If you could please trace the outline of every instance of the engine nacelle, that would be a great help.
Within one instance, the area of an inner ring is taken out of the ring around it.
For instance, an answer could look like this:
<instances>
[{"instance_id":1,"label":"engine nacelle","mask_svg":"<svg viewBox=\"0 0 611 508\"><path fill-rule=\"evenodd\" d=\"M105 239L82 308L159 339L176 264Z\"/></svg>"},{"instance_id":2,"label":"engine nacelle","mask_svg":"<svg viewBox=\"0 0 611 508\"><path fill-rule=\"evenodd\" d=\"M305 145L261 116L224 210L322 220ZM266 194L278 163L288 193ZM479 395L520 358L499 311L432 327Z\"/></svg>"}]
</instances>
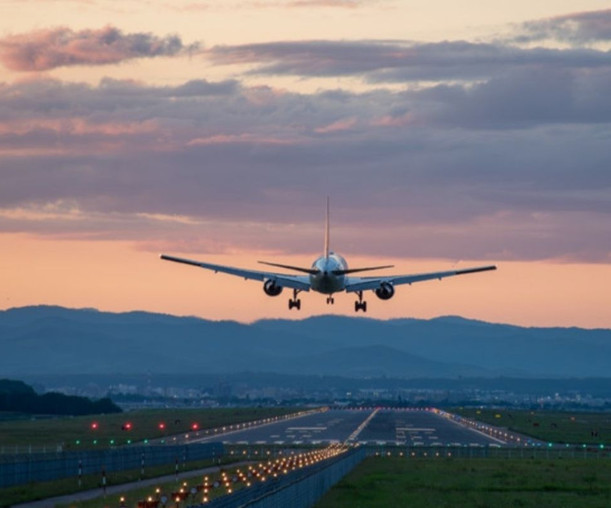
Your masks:
<instances>
[{"instance_id":1,"label":"engine nacelle","mask_svg":"<svg viewBox=\"0 0 611 508\"><path fill-rule=\"evenodd\" d=\"M394 289L393 285L387 282L382 282L379 288L375 289L375 293L377 297L383 300L387 300L393 297L395 293L395 289Z\"/></svg>"},{"instance_id":2,"label":"engine nacelle","mask_svg":"<svg viewBox=\"0 0 611 508\"><path fill-rule=\"evenodd\" d=\"M263 288L265 293L269 296L277 296L282 292L283 288L283 287L276 284L275 281L271 280L266 280L264 283Z\"/></svg>"}]
</instances>

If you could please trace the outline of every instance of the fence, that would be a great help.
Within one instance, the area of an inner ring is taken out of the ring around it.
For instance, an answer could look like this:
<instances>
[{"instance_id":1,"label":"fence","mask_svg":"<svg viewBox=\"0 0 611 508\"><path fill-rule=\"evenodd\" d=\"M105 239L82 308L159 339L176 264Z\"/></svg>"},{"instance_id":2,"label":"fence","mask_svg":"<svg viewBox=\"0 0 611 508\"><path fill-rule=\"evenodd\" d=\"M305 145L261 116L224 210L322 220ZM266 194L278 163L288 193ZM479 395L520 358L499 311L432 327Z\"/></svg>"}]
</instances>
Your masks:
<instances>
[{"instance_id":1,"label":"fence","mask_svg":"<svg viewBox=\"0 0 611 508\"><path fill-rule=\"evenodd\" d=\"M230 495L224 496L199 507L224 508L246 507L251 508L275 508L287 506L305 508L313 506L333 485L347 474L367 456L392 457L403 457L407 460L414 459L446 459L450 458L489 459L545 459L554 460L570 458L608 460L611 456L608 448L589 446L562 446L506 447L484 446L427 446L365 445L354 449L340 456L302 470L296 471L271 482L259 483ZM283 449L263 446L240 447L239 454L250 458L282 455Z\"/></svg>"},{"instance_id":2,"label":"fence","mask_svg":"<svg viewBox=\"0 0 611 508\"><path fill-rule=\"evenodd\" d=\"M96 451L89 451L18 455L4 458L0 465L0 488L36 482L48 481L91 474L99 474L103 471L112 472L162 465L184 463L191 461L220 458L225 452L222 443L214 442L202 444L167 446L148 446L126 447Z\"/></svg>"},{"instance_id":3,"label":"fence","mask_svg":"<svg viewBox=\"0 0 611 508\"><path fill-rule=\"evenodd\" d=\"M209 508L231 508L238 507L261 508L275 508L289 506L293 508L308 508L312 506L336 483L348 473L365 458L367 452L362 448L356 448L338 456L290 473L279 478L265 483L259 483L230 495L218 498L204 505L198 506Z\"/></svg>"},{"instance_id":4,"label":"fence","mask_svg":"<svg viewBox=\"0 0 611 508\"><path fill-rule=\"evenodd\" d=\"M548 446L520 447L463 446L407 446L385 445L367 445L363 447L369 455L414 458L488 458L511 459L560 459L565 458L588 459L598 459L611 458L610 449L593 446L577 446L573 445L567 446L560 445Z\"/></svg>"}]
</instances>

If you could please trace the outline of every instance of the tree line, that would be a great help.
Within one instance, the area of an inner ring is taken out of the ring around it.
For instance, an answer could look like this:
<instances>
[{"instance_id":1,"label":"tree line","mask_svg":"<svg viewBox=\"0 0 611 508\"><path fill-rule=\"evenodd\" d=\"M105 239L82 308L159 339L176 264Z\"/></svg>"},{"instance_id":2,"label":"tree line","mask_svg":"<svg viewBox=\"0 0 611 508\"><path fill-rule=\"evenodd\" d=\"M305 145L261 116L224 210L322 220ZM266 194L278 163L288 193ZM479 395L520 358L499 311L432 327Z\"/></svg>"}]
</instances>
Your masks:
<instances>
[{"instance_id":1,"label":"tree line","mask_svg":"<svg viewBox=\"0 0 611 508\"><path fill-rule=\"evenodd\" d=\"M5 379L0 379L0 411L6 411L31 414L66 415L78 415L118 413L123 411L108 398L93 400L85 397L64 395L59 393L51 392L41 395L37 394L32 387L21 381Z\"/></svg>"}]
</instances>

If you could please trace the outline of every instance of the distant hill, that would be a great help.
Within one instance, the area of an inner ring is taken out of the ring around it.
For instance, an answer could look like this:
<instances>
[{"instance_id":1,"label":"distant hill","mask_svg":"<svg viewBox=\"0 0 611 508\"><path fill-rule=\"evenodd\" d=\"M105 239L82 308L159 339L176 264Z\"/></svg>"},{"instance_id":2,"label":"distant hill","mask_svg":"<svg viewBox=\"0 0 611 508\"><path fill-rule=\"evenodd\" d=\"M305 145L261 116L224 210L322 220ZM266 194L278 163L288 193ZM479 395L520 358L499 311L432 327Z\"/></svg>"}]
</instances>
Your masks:
<instances>
[{"instance_id":1,"label":"distant hill","mask_svg":"<svg viewBox=\"0 0 611 508\"><path fill-rule=\"evenodd\" d=\"M122 410L109 399L102 399L93 401L85 397L73 396L50 392L39 396L32 387L20 381L5 379L0 379L0 411L34 414L57 415L82 415L97 414L118 413Z\"/></svg>"},{"instance_id":2,"label":"distant hill","mask_svg":"<svg viewBox=\"0 0 611 508\"><path fill-rule=\"evenodd\" d=\"M509 377L609 377L611 361L611 329L588 330L575 328L527 328L469 320L457 317L444 317L430 320L400 319L384 321L359 317L321 316L301 320L263 320L249 325L228 321L215 321L142 312L109 313L88 309L78 310L47 306L17 308L0 312L0 373L6 376L57 374L113 374L164 373L168 374L262 372L359 377L389 376L406 378Z\"/></svg>"}]
</instances>

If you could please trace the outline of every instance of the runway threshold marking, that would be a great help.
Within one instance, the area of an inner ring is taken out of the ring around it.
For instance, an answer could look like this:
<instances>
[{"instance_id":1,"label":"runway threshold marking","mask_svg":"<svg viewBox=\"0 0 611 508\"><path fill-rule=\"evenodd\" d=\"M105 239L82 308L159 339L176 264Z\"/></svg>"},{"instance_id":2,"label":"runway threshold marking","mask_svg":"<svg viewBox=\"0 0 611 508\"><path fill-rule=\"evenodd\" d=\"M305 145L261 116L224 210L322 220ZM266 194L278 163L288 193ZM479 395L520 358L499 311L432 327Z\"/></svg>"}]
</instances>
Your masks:
<instances>
[{"instance_id":1,"label":"runway threshold marking","mask_svg":"<svg viewBox=\"0 0 611 508\"><path fill-rule=\"evenodd\" d=\"M264 427L278 424L283 422L281 420L273 421L256 425L249 426L248 428L243 428L216 434L206 437L201 438L197 438L190 440L183 444L192 444L215 440L221 440L222 438L232 434L249 431L253 429L258 429ZM304 414L291 416L287 419L296 419L303 418L310 415L314 412L307 412Z\"/></svg>"},{"instance_id":2,"label":"runway threshold marking","mask_svg":"<svg viewBox=\"0 0 611 508\"><path fill-rule=\"evenodd\" d=\"M316 426L314 427L289 427L285 430L288 431L302 431L321 430L327 430L327 426Z\"/></svg>"},{"instance_id":3,"label":"runway threshold marking","mask_svg":"<svg viewBox=\"0 0 611 508\"><path fill-rule=\"evenodd\" d=\"M423 428L403 427L396 427L397 432L398 431L419 432L432 432L436 430L435 428Z\"/></svg>"}]
</instances>

